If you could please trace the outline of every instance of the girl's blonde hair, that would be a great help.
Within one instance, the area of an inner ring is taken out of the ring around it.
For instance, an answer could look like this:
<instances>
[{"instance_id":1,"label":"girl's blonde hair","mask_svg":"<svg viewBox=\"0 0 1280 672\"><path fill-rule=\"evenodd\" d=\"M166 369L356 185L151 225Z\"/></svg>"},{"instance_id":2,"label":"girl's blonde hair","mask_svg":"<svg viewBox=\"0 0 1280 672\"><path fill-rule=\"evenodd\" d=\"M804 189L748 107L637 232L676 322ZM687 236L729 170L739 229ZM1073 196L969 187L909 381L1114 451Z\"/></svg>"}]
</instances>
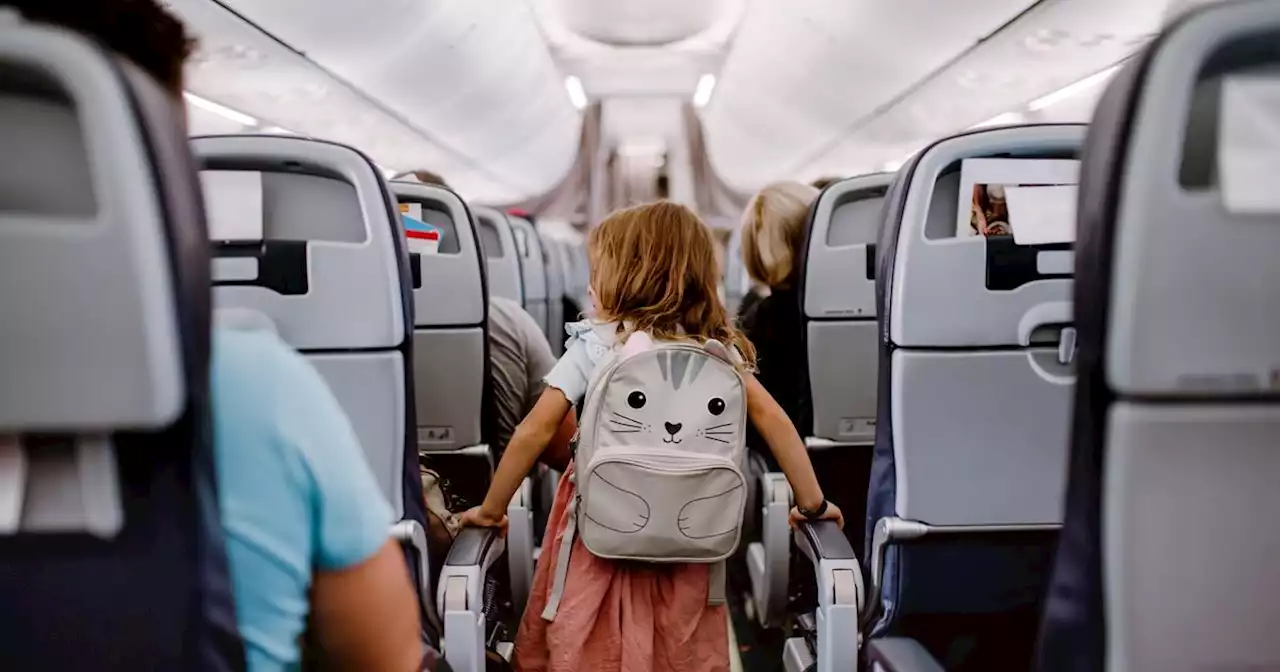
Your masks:
<instances>
[{"instance_id":1,"label":"girl's blonde hair","mask_svg":"<svg viewBox=\"0 0 1280 672\"><path fill-rule=\"evenodd\" d=\"M741 252L745 268L752 279L771 288L793 286L798 270L796 266L800 248L804 243L805 224L810 206L819 193L817 188L794 182L782 182L769 185L751 199L743 215Z\"/></svg>"},{"instance_id":2,"label":"girl's blonde hair","mask_svg":"<svg viewBox=\"0 0 1280 672\"><path fill-rule=\"evenodd\" d=\"M656 339L675 339L685 335L715 340L738 349L748 370L755 367L755 350L747 338L736 330L717 294L718 278L712 234L699 218L685 206L663 201L616 211L592 230L588 239L592 285L601 319L628 323L628 331L646 331Z\"/></svg>"}]
</instances>

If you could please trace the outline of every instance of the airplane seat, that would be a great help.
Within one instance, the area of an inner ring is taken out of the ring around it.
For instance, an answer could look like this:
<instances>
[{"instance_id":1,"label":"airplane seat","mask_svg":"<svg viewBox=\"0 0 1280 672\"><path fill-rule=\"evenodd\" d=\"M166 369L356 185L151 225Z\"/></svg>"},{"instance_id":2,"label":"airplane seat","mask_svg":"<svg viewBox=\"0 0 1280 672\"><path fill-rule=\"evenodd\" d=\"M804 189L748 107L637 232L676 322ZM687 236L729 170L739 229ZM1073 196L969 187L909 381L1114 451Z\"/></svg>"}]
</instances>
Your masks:
<instances>
[{"instance_id":1,"label":"airplane seat","mask_svg":"<svg viewBox=\"0 0 1280 672\"><path fill-rule=\"evenodd\" d=\"M489 295L504 297L517 302L527 309L521 254L517 253L513 228L505 214L491 208L477 207L472 210L477 224L481 249L487 261Z\"/></svg>"},{"instance_id":2,"label":"airplane seat","mask_svg":"<svg viewBox=\"0 0 1280 672\"><path fill-rule=\"evenodd\" d=\"M444 186L394 181L391 187L400 203L418 203L426 220L443 232L437 254L410 253L415 321L414 338L417 431L416 453L421 464L441 475L450 510L458 513L482 502L496 466L490 440L494 415L487 329L488 289L487 265L482 257L478 222L461 198ZM464 530L455 538L439 570L434 601L443 624L445 658L456 671L481 670L490 639L513 611L517 619L527 599L533 576L533 545L530 483L527 479L508 508L509 528L505 541L493 530ZM501 642L495 646L509 656L511 643ZM509 591L511 610L505 604L506 593L498 594L500 587Z\"/></svg>"},{"instance_id":3,"label":"airplane seat","mask_svg":"<svg viewBox=\"0 0 1280 672\"><path fill-rule=\"evenodd\" d=\"M913 638L950 670L1027 668L1031 660L1037 619L1048 576L1049 564L1061 522L1070 402L1074 381L1074 334L1071 309L1072 242L1068 241L1021 245L1013 236L956 236L969 220L959 213L962 161L990 157L1027 161L1029 176L1037 159L1075 159L1083 141L1082 125L1043 125L980 130L937 141L900 169L888 194L877 249L877 308L882 321L876 438L867 508L870 594L863 624L873 638Z\"/></svg>"},{"instance_id":4,"label":"airplane seat","mask_svg":"<svg viewBox=\"0 0 1280 672\"><path fill-rule=\"evenodd\" d=\"M7 670L135 669L243 670L246 663L236 621L218 502L209 399L210 317L208 254L199 186L181 122L181 105L142 71L75 34L6 16L0 23L0 145L7 149L0 170L0 397L0 633L0 668Z\"/></svg>"},{"instance_id":5,"label":"airplane seat","mask_svg":"<svg viewBox=\"0 0 1280 672\"><path fill-rule=\"evenodd\" d=\"M1097 107L1085 151L1081 185L1077 274L1080 380L1076 390L1065 522L1043 620L1038 670L1117 670L1274 669L1280 666L1280 605L1273 598L1280 583L1280 543L1266 517L1280 508L1274 474L1280 473L1280 373L1280 264L1280 209L1269 164L1277 156L1275 91L1280 84L1280 5L1256 0L1217 4L1182 16L1119 73Z\"/></svg>"},{"instance_id":6,"label":"airplane seat","mask_svg":"<svg viewBox=\"0 0 1280 672\"><path fill-rule=\"evenodd\" d=\"M373 473L399 521L390 531L403 547L422 600L427 639L435 639L438 620L432 611L425 529L427 521L414 450L412 305L408 293L410 271L400 215L376 166L357 150L333 143L280 136L208 136L193 139L211 219L210 239L213 243L213 294L219 324L242 328L270 328L305 357L322 376L349 417Z\"/></svg>"},{"instance_id":7,"label":"airplane seat","mask_svg":"<svg viewBox=\"0 0 1280 672\"><path fill-rule=\"evenodd\" d=\"M574 280L572 288L573 303L578 307L578 313L586 312L590 304L589 290L590 286L590 261L585 241L566 243L573 265Z\"/></svg>"},{"instance_id":8,"label":"airplane seat","mask_svg":"<svg viewBox=\"0 0 1280 672\"><path fill-rule=\"evenodd\" d=\"M548 289L548 274L541 242L532 224L526 219L515 216L508 216L521 259L521 266L526 294L526 309L541 327L553 347L558 337L563 342L563 330L553 330L548 317L551 298Z\"/></svg>"},{"instance_id":9,"label":"airplane seat","mask_svg":"<svg viewBox=\"0 0 1280 672\"><path fill-rule=\"evenodd\" d=\"M544 253L548 290L548 320L550 339L553 353L557 358L564 354L567 337L565 327L566 321L577 321L577 316L566 312L566 302L569 298L566 280L566 262L562 248L555 241L539 235L541 247Z\"/></svg>"}]
</instances>

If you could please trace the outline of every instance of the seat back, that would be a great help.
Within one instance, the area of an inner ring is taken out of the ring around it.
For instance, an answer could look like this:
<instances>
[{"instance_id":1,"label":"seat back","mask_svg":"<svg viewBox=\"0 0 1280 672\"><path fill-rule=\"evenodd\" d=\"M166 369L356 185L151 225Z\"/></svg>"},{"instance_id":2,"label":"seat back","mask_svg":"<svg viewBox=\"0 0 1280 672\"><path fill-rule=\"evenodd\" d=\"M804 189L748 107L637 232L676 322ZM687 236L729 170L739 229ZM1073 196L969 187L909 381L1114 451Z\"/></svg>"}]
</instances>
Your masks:
<instances>
[{"instance_id":1,"label":"seat back","mask_svg":"<svg viewBox=\"0 0 1280 672\"><path fill-rule=\"evenodd\" d=\"M868 445L875 441L876 373L878 364L879 344L875 304L875 242L881 221L882 204L893 174L876 174L844 180L828 186L811 206L806 229L807 243L802 257L799 293L805 327L803 336L807 353L812 426L801 429L810 435L837 442Z\"/></svg>"},{"instance_id":2,"label":"seat back","mask_svg":"<svg viewBox=\"0 0 1280 672\"><path fill-rule=\"evenodd\" d=\"M141 71L77 35L9 18L0 22L0 142L6 158L0 166L0 472L0 667L7 670L135 669L244 670L245 661L236 626L218 504L208 398L210 342L209 267L199 186L181 122L181 104Z\"/></svg>"},{"instance_id":3,"label":"seat back","mask_svg":"<svg viewBox=\"0 0 1280 672\"><path fill-rule=\"evenodd\" d=\"M479 236L480 247L487 261L488 281L490 295L504 297L525 305L526 300L523 271L523 260L517 250L513 229L505 214L492 208L477 207L472 210Z\"/></svg>"},{"instance_id":4,"label":"seat back","mask_svg":"<svg viewBox=\"0 0 1280 672\"><path fill-rule=\"evenodd\" d=\"M1270 163L1278 157L1276 93L1280 88L1280 8L1273 2L1228 2L1189 14L1171 26L1118 74L1096 111L1084 154L1077 275L1080 375L1075 397L1066 518L1045 617L1039 667L1051 670L1112 670L1275 669L1280 663L1280 605L1272 598L1280 586L1280 537L1267 517L1280 508L1275 476L1280 470L1280 372L1280 215Z\"/></svg>"},{"instance_id":5,"label":"seat back","mask_svg":"<svg viewBox=\"0 0 1280 672\"><path fill-rule=\"evenodd\" d=\"M400 213L375 165L357 150L333 143L280 136L196 137L192 143L201 165L212 220L214 300L219 314L256 314L272 324L282 339L302 353L324 378L351 421L375 477L399 516L425 522L413 448L413 343L411 335L413 309L408 291L411 274ZM233 223L244 230L230 230Z\"/></svg>"},{"instance_id":6,"label":"seat back","mask_svg":"<svg viewBox=\"0 0 1280 672\"><path fill-rule=\"evenodd\" d=\"M411 262L420 268L421 281L415 279L413 288L415 323L414 327L417 431L416 446L418 452L449 452L482 445L488 438L484 423L489 384L488 344L487 340L488 292L485 260L482 256L478 223L463 201L449 189L441 186L396 182L391 186L400 202L420 203L423 214L444 233L438 255L411 255Z\"/></svg>"},{"instance_id":7,"label":"seat back","mask_svg":"<svg viewBox=\"0 0 1280 672\"><path fill-rule=\"evenodd\" d=\"M1082 125L1015 127L980 131L937 141L900 170L888 194L878 250L877 293L882 324L880 408L868 501L874 586L884 610L875 633L909 635L920 639L950 669L1012 669L1029 665L1037 613L1061 516L1068 415L1073 384L1071 312L1071 242L1020 246L1012 236L956 236L968 227L973 192L967 160L995 156L1027 163L1004 166L1012 173L998 184L1044 184L1045 159L1075 159L1083 139ZM1068 163L1065 181L1074 183L1074 164Z\"/></svg>"},{"instance_id":8,"label":"seat back","mask_svg":"<svg viewBox=\"0 0 1280 672\"><path fill-rule=\"evenodd\" d=\"M567 261L564 255L564 250L555 241L541 236L541 245L545 255L548 284L548 337L554 355L558 357L563 355L565 342L565 323L567 319L576 319L576 316L566 314L566 303L569 299L567 291Z\"/></svg>"},{"instance_id":9,"label":"seat back","mask_svg":"<svg viewBox=\"0 0 1280 672\"><path fill-rule=\"evenodd\" d=\"M517 248L520 255L526 296L525 309L542 328L545 334L554 342L556 334L550 330L549 311L552 296L549 292L549 275L541 240L531 223L522 217L508 216L509 221L512 226Z\"/></svg>"}]
</instances>

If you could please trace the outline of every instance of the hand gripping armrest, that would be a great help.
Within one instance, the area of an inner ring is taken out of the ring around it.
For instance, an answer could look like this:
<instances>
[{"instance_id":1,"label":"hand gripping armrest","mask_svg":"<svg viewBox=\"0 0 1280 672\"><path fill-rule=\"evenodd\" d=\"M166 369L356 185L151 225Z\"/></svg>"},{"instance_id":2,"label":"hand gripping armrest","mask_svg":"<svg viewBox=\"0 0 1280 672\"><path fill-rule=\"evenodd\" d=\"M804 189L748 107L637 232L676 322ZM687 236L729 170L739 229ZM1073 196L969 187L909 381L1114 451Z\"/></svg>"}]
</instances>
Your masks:
<instances>
[{"instance_id":1,"label":"hand gripping armrest","mask_svg":"<svg viewBox=\"0 0 1280 672\"><path fill-rule=\"evenodd\" d=\"M868 660L872 670L884 672L945 672L945 670L921 644L915 639L891 637L872 640L868 646Z\"/></svg>"},{"instance_id":2,"label":"hand gripping armrest","mask_svg":"<svg viewBox=\"0 0 1280 672\"><path fill-rule=\"evenodd\" d=\"M465 528L456 537L441 572L438 594L438 609L443 618L445 656L451 667L458 672L481 672L485 671L486 619L483 611L485 576L505 550L505 542L499 530L487 528Z\"/></svg>"},{"instance_id":3,"label":"hand gripping armrest","mask_svg":"<svg viewBox=\"0 0 1280 672\"><path fill-rule=\"evenodd\" d=\"M816 656L818 672L856 669L859 643L859 611L864 598L861 573L855 553L838 525L832 521L802 522L794 532L794 539L797 546L814 567L818 597L818 607L815 614Z\"/></svg>"}]
</instances>

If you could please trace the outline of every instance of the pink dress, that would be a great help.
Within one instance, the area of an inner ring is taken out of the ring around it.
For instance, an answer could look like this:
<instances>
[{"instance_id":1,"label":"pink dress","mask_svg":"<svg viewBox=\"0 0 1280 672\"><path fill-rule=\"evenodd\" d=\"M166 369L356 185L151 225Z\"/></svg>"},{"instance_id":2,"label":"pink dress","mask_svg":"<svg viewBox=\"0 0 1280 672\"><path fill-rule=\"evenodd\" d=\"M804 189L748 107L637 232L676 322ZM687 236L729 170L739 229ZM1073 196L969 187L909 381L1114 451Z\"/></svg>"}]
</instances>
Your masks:
<instances>
[{"instance_id":1,"label":"pink dress","mask_svg":"<svg viewBox=\"0 0 1280 672\"><path fill-rule=\"evenodd\" d=\"M558 488L531 593L516 639L514 665L522 672L726 672L730 669L726 606L708 606L708 565L659 565L617 562L594 557L579 540L575 539L561 602L553 622L544 621L541 615L547 603L560 544L567 520L566 509L576 491L570 477L571 466Z\"/></svg>"}]
</instances>

